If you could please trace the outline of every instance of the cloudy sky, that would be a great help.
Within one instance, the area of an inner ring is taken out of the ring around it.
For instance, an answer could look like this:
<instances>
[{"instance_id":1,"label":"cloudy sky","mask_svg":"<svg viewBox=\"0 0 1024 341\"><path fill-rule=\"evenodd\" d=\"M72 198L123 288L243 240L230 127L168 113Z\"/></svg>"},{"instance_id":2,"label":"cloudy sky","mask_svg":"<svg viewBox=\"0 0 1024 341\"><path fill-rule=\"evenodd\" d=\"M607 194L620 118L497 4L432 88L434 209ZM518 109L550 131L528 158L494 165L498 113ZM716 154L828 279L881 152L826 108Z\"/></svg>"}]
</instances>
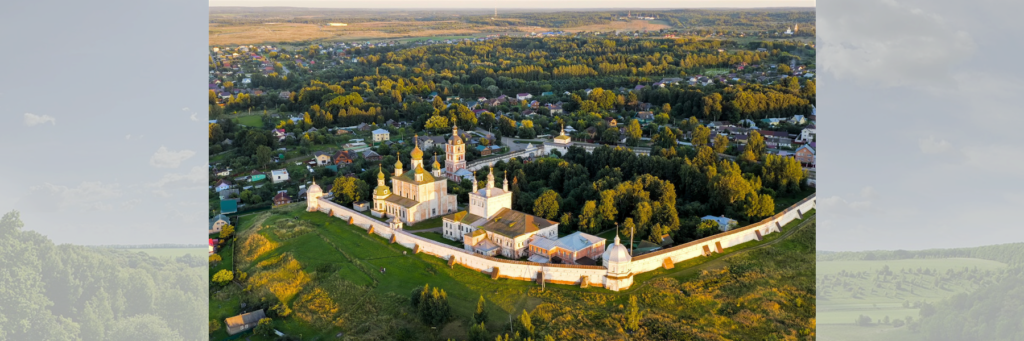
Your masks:
<instances>
[{"instance_id":1,"label":"cloudy sky","mask_svg":"<svg viewBox=\"0 0 1024 341\"><path fill-rule=\"evenodd\" d=\"M714 0L650 0L635 3L631 2L604 0L567 0L559 1L537 0L494 0L490 1L468 0L380 0L369 2L365 1L335 0L209 0L210 6L276 6L299 7L332 8L436 8L455 9L478 8L512 8L519 9L542 8L705 8L712 7L716 8L737 7L812 7L816 4L814 0Z\"/></svg>"},{"instance_id":2,"label":"cloudy sky","mask_svg":"<svg viewBox=\"0 0 1024 341\"><path fill-rule=\"evenodd\" d=\"M1018 67L1024 23L1014 16L1024 10L1024 1L837 0L820 3L817 9L819 134L823 151L819 160L819 250L917 249L963 247L1024 241L1019 212L1024 208L1024 146L1021 131L1024 121L1018 99L1024 91L1024 69Z\"/></svg>"},{"instance_id":3,"label":"cloudy sky","mask_svg":"<svg viewBox=\"0 0 1024 341\"><path fill-rule=\"evenodd\" d=\"M4 81L0 83L0 125L7 129L0 137L0 213L18 209L27 229L39 231L58 243L90 244L203 243L206 220L206 81L207 3L202 1L158 0L150 1L108 0L97 2L7 1L0 12L0 41L4 41Z\"/></svg>"}]
</instances>

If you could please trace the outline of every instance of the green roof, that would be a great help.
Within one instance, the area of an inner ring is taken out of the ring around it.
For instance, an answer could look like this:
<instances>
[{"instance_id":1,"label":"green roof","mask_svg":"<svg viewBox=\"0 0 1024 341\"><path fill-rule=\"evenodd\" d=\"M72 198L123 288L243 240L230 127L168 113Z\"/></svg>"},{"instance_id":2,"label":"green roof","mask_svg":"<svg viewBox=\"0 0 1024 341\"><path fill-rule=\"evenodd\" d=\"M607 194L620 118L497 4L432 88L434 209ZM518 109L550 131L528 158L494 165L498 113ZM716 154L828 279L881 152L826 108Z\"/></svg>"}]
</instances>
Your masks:
<instances>
[{"instance_id":1,"label":"green roof","mask_svg":"<svg viewBox=\"0 0 1024 341\"><path fill-rule=\"evenodd\" d=\"M237 202L234 200L222 200L220 203L220 209L222 214L228 214L237 212Z\"/></svg>"}]
</instances>

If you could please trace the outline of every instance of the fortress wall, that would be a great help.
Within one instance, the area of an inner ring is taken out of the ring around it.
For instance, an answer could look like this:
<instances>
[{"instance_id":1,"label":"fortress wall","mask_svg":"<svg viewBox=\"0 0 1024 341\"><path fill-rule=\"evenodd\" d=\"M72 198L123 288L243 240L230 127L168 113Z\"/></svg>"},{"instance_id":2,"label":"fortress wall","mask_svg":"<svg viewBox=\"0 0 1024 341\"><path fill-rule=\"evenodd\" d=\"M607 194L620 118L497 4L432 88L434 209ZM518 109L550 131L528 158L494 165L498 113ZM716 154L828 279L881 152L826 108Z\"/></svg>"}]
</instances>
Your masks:
<instances>
[{"instance_id":1,"label":"fortress wall","mask_svg":"<svg viewBox=\"0 0 1024 341\"><path fill-rule=\"evenodd\" d=\"M675 263L702 256L704 246L708 246L710 252L717 252L716 242L721 244L722 249L756 240L756 230L763 236L781 231L780 227L785 225L794 220L799 219L802 214L815 207L816 203L816 194L813 194L800 202L773 216L756 223L705 238L689 242L684 244L635 257L631 263L631 269L634 274L651 271L664 266L665 258L670 258Z\"/></svg>"},{"instance_id":2,"label":"fortress wall","mask_svg":"<svg viewBox=\"0 0 1024 341\"><path fill-rule=\"evenodd\" d=\"M332 202L320 201L320 211L324 213L333 213L334 216L347 222L351 218L355 225L368 230L372 225L374 234L389 240L394 235L396 244L421 252L446 260L454 257L458 265L486 273L492 273L497 267L500 278L535 281L538 274L543 270L545 282L572 285L579 285L582 277L586 277L590 286L603 287L609 286L606 269L602 266L593 266L558 264L546 264L500 259L473 253L463 249L428 239L403 230L393 231L388 224L366 216L359 212ZM669 258L675 263L702 256L704 245L715 253L717 241L724 249L757 239L754 231L760 231L762 236L780 231L779 227L799 218L802 214L815 207L816 195L812 195L793 206L774 216L753 224L717 235L635 257L630 265L633 275L657 269L663 267L665 259ZM625 282L632 283L631 277Z\"/></svg>"}]
</instances>

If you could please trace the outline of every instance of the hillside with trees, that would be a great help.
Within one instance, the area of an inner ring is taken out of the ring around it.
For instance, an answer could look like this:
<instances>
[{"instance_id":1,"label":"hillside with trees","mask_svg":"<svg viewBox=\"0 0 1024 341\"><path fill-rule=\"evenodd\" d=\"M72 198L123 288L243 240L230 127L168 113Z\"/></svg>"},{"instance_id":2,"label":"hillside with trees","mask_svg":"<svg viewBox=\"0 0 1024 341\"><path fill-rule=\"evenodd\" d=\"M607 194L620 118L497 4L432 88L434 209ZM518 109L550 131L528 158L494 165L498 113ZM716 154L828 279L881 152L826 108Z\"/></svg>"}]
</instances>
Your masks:
<instances>
[{"instance_id":1,"label":"hillside with trees","mask_svg":"<svg viewBox=\"0 0 1024 341\"><path fill-rule=\"evenodd\" d=\"M0 326L0 340L200 340L206 338L207 321L205 321L207 283L205 276L206 260L187 255L174 260L157 258L142 253L62 244L54 245L48 238L33 231L25 231L18 211L10 211L0 218Z\"/></svg>"}]
</instances>

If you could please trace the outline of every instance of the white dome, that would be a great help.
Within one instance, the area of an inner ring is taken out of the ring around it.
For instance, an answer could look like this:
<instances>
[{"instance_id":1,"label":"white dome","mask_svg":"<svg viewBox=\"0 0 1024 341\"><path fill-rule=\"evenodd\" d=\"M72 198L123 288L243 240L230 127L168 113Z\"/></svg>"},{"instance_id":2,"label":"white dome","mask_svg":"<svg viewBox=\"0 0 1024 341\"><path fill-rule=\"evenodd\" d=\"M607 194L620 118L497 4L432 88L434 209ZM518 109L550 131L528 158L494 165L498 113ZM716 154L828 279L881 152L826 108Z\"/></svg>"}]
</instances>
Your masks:
<instances>
[{"instance_id":1,"label":"white dome","mask_svg":"<svg viewBox=\"0 0 1024 341\"><path fill-rule=\"evenodd\" d=\"M307 192L310 194L314 193L318 194L322 194L322 190L320 186L315 183L315 181L314 180L312 184L310 187Z\"/></svg>"},{"instance_id":2,"label":"white dome","mask_svg":"<svg viewBox=\"0 0 1024 341\"><path fill-rule=\"evenodd\" d=\"M620 244L618 236L616 236L615 243L611 247L607 248L602 256L604 264L615 263L627 263L631 261L631 257L628 250L624 245Z\"/></svg>"}]
</instances>

